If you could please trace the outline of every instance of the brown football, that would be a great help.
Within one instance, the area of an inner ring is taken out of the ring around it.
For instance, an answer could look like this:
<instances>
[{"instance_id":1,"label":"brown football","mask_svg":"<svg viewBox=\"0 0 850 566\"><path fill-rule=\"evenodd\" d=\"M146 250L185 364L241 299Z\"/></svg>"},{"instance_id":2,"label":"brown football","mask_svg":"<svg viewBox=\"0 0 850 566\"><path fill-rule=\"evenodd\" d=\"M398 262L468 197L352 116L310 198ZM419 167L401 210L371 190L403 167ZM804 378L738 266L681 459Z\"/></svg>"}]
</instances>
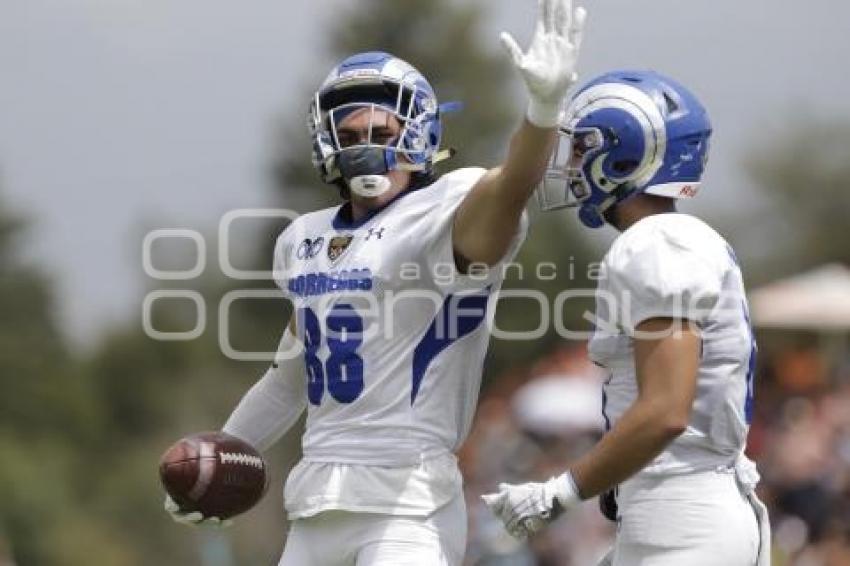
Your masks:
<instances>
[{"instance_id":1,"label":"brown football","mask_svg":"<svg viewBox=\"0 0 850 566\"><path fill-rule=\"evenodd\" d=\"M203 432L183 438L170 447L161 457L159 471L162 485L174 501L186 512L199 511L206 517L230 518L248 510L258 503L264 494L267 486L267 469L265 461L255 448L240 439L222 432Z\"/></svg>"}]
</instances>

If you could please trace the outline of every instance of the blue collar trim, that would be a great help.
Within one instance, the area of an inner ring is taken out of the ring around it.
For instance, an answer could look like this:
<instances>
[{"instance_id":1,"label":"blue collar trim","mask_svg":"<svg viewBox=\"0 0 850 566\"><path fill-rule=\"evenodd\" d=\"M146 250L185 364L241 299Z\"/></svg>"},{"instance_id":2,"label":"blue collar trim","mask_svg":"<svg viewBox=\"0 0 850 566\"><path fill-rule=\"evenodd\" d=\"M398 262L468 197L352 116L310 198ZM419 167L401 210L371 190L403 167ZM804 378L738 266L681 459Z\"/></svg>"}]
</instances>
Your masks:
<instances>
[{"instance_id":1,"label":"blue collar trim","mask_svg":"<svg viewBox=\"0 0 850 566\"><path fill-rule=\"evenodd\" d=\"M412 186L397 195L380 208L371 210L362 218L356 221L352 219L351 203L349 200L340 206L332 219L332 225L334 229L341 230L353 230L361 227L403 197L423 188L422 186Z\"/></svg>"}]
</instances>

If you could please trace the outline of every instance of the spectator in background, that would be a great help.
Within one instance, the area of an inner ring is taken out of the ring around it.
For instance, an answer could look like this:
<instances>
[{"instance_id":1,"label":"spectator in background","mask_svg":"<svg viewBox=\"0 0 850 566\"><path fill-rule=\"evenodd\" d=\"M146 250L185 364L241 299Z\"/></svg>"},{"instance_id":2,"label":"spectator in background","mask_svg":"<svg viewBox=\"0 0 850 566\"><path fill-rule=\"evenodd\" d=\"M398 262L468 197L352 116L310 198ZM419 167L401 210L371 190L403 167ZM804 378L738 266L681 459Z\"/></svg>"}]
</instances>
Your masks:
<instances>
[{"instance_id":1,"label":"spectator in background","mask_svg":"<svg viewBox=\"0 0 850 566\"><path fill-rule=\"evenodd\" d=\"M475 425L461 455L471 522L466 564L483 566L514 565L570 565L595 564L610 546L613 538L613 524L605 520L595 507L589 506L560 520L526 546L507 535L502 526L481 502L480 494L493 489L499 481L513 481L530 476L545 476L565 467L592 446L601 435L604 425L601 412L600 375L598 368L588 361L584 347L565 347L537 363L530 376L519 372L497 380L498 388L481 401Z\"/></svg>"}]
</instances>

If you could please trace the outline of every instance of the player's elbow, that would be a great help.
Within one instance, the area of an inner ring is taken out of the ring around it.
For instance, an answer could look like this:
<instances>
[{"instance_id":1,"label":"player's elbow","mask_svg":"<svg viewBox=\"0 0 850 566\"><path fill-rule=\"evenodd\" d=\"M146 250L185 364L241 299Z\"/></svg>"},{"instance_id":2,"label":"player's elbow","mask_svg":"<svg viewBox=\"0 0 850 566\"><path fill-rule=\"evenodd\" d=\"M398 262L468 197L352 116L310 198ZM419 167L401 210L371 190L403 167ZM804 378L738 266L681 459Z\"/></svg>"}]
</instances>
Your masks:
<instances>
[{"instance_id":1,"label":"player's elbow","mask_svg":"<svg viewBox=\"0 0 850 566\"><path fill-rule=\"evenodd\" d=\"M674 440L687 430L690 419L690 407L684 407L669 403L656 403L652 411L652 415L650 419L651 427L660 441L667 443Z\"/></svg>"},{"instance_id":2,"label":"player's elbow","mask_svg":"<svg viewBox=\"0 0 850 566\"><path fill-rule=\"evenodd\" d=\"M647 436L652 439L652 442L660 447L666 446L680 436L686 429L688 424L685 420L668 416L659 416L650 420L647 424Z\"/></svg>"},{"instance_id":3,"label":"player's elbow","mask_svg":"<svg viewBox=\"0 0 850 566\"><path fill-rule=\"evenodd\" d=\"M659 429L662 436L670 441L675 439L686 431L688 424L688 419L674 414L663 419L660 424Z\"/></svg>"},{"instance_id":4,"label":"player's elbow","mask_svg":"<svg viewBox=\"0 0 850 566\"><path fill-rule=\"evenodd\" d=\"M687 404L673 402L665 405L663 415L660 420L660 428L663 434L671 441L678 437L685 432L689 424L691 416L691 405Z\"/></svg>"}]
</instances>

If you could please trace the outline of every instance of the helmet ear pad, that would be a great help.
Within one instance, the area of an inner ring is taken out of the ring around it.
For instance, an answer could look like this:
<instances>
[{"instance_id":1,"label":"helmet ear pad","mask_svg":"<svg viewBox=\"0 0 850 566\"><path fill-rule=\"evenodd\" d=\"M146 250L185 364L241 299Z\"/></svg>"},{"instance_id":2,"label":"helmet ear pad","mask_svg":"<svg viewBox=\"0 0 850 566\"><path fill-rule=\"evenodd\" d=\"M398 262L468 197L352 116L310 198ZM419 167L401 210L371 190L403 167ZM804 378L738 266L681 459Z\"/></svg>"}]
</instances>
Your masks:
<instances>
[{"instance_id":1,"label":"helmet ear pad","mask_svg":"<svg viewBox=\"0 0 850 566\"><path fill-rule=\"evenodd\" d=\"M648 145L641 126L631 114L615 108L607 108L594 112L599 116L589 116L591 122L595 122L597 117L605 138L605 142L603 147L604 157L600 167L602 173L612 184L622 184L634 178L636 173L644 160L645 153ZM615 134L610 128L601 125L613 123L619 124Z\"/></svg>"},{"instance_id":2,"label":"helmet ear pad","mask_svg":"<svg viewBox=\"0 0 850 566\"><path fill-rule=\"evenodd\" d=\"M641 179L649 179L661 163L659 153L664 150L657 138L649 133L646 124L641 118L639 108L604 107L592 111L579 121L576 129L587 128L597 129L603 133L603 146L596 148L585 157L585 163L591 162L593 166L589 172L599 188L609 193L615 185L638 184Z\"/></svg>"}]
</instances>

